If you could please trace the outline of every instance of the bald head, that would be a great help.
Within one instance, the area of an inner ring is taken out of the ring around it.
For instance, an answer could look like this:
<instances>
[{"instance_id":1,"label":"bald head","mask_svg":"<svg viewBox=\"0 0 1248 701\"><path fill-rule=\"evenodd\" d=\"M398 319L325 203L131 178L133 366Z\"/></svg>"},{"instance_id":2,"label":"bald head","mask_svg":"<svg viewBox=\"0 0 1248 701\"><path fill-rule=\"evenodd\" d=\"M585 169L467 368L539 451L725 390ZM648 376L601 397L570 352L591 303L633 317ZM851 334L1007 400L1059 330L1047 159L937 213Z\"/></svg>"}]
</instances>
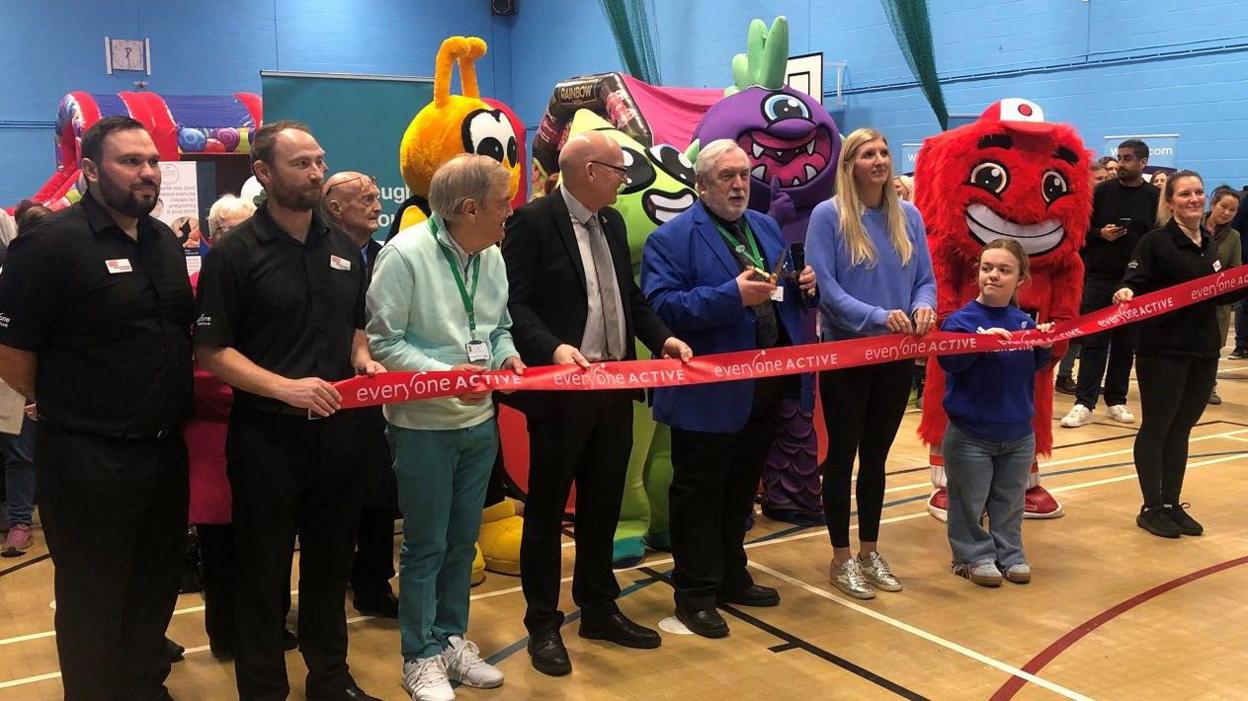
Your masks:
<instances>
[{"instance_id":1,"label":"bald head","mask_svg":"<svg viewBox=\"0 0 1248 701\"><path fill-rule=\"evenodd\" d=\"M378 187L370 176L359 172L346 171L333 174L326 180L322 189L322 200L325 212L334 223L356 241L357 245L364 246L379 227L379 218L381 211L380 193Z\"/></svg>"},{"instance_id":2,"label":"bald head","mask_svg":"<svg viewBox=\"0 0 1248 701\"><path fill-rule=\"evenodd\" d=\"M614 203L620 189L626 182L626 164L623 151L617 142L596 130L575 135L566 142L559 155L559 165L564 188L578 201L593 211Z\"/></svg>"}]
</instances>

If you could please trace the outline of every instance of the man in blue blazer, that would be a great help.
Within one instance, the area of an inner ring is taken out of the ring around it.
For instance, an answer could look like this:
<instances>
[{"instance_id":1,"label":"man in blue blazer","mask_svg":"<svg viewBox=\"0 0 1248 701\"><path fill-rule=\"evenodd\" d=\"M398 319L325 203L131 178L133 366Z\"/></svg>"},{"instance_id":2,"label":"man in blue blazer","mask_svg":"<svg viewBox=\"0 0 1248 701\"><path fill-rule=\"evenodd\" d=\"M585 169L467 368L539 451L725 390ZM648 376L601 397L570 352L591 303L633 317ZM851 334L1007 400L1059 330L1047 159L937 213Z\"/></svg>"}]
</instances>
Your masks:
<instances>
[{"instance_id":1,"label":"man in blue blazer","mask_svg":"<svg viewBox=\"0 0 1248 701\"><path fill-rule=\"evenodd\" d=\"M706 637L723 637L730 631L715 607L719 602L772 607L780 602L777 590L755 584L747 570L743 541L760 475L778 424L778 407L783 396L799 394L803 411L813 408L813 375L802 375L655 389L653 397L655 420L671 426L674 473L670 496L676 615L690 630ZM813 304L816 277L808 266L794 279L773 280L770 274L788 254L778 224L767 215L748 210L750 163L744 151L731 140L712 141L698 156L695 178L701 202L656 230L645 244L640 281L647 299L674 334L688 342L695 355L780 347L801 338L800 310Z\"/></svg>"}]
</instances>

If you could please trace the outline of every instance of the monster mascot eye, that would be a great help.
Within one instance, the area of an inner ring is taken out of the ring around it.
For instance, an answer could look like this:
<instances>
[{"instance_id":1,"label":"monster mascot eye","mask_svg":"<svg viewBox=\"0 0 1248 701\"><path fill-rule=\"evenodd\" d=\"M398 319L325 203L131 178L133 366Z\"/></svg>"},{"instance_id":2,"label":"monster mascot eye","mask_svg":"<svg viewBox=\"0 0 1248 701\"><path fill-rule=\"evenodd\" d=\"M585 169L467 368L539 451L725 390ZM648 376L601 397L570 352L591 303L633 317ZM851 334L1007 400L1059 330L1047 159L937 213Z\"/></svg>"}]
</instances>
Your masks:
<instances>
[{"instance_id":1,"label":"monster mascot eye","mask_svg":"<svg viewBox=\"0 0 1248 701\"><path fill-rule=\"evenodd\" d=\"M797 97L784 93L776 93L767 98L763 103L763 113L769 123L791 118L811 119L811 113L806 104Z\"/></svg>"},{"instance_id":2,"label":"monster mascot eye","mask_svg":"<svg viewBox=\"0 0 1248 701\"><path fill-rule=\"evenodd\" d=\"M1059 198L1070 193L1069 186L1064 176L1055 170L1049 170L1044 175L1042 179L1042 195L1046 203L1052 203Z\"/></svg>"},{"instance_id":3,"label":"monster mascot eye","mask_svg":"<svg viewBox=\"0 0 1248 701\"><path fill-rule=\"evenodd\" d=\"M466 152L490 157L509 167L515 167L518 157L518 147L515 133L507 117L499 110L478 110L469 114L463 122L462 131L463 146Z\"/></svg>"},{"instance_id":4,"label":"monster mascot eye","mask_svg":"<svg viewBox=\"0 0 1248 701\"><path fill-rule=\"evenodd\" d=\"M628 194L641 191L649 187L655 181L655 171L646 157L641 153L627 146L622 146L623 159L629 181L620 194Z\"/></svg>"},{"instance_id":5,"label":"monster mascot eye","mask_svg":"<svg viewBox=\"0 0 1248 701\"><path fill-rule=\"evenodd\" d=\"M1009 174L1004 166L996 162L986 161L974 167L970 174L969 183L987 191L999 197L1008 186L1009 182Z\"/></svg>"},{"instance_id":6,"label":"monster mascot eye","mask_svg":"<svg viewBox=\"0 0 1248 701\"><path fill-rule=\"evenodd\" d=\"M660 144L649 149L650 156L657 165L689 188L694 188L694 169L692 164L682 152L668 144Z\"/></svg>"}]
</instances>

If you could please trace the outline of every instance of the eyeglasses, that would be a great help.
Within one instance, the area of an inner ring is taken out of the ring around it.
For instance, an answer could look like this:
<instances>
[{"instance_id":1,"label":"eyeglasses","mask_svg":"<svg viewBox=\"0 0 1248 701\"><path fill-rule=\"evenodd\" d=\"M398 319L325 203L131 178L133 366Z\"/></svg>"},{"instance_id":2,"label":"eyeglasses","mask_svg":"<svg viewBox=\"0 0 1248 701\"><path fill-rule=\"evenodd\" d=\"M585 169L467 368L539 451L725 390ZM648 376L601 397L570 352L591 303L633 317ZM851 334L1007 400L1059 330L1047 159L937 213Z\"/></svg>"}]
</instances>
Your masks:
<instances>
[{"instance_id":1,"label":"eyeglasses","mask_svg":"<svg viewBox=\"0 0 1248 701\"><path fill-rule=\"evenodd\" d=\"M630 182L630 177L629 179L627 168L595 160L591 160L587 162L605 167L614 171L623 181L626 184Z\"/></svg>"},{"instance_id":2,"label":"eyeglasses","mask_svg":"<svg viewBox=\"0 0 1248 701\"><path fill-rule=\"evenodd\" d=\"M369 175L368 176L352 178L332 185L327 189L325 191L324 196L328 197L330 192L335 188L340 186L362 181L366 178L375 186L377 183L377 177Z\"/></svg>"}]
</instances>

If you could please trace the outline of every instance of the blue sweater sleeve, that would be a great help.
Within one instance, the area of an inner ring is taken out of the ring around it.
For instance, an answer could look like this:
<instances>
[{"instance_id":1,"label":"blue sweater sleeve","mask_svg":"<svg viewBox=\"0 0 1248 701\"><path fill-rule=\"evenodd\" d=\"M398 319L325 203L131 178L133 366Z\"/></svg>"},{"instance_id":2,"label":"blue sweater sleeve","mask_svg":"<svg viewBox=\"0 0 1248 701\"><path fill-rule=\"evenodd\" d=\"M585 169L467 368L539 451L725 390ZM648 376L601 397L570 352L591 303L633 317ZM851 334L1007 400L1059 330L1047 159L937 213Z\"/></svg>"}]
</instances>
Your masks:
<instances>
[{"instance_id":1,"label":"blue sweater sleeve","mask_svg":"<svg viewBox=\"0 0 1248 701\"><path fill-rule=\"evenodd\" d=\"M816 273L817 286L820 292L819 307L822 313L837 326L851 331L860 336L879 334L888 331L886 323L888 310L861 301L846 292L837 281L837 269L838 256L844 253L837 212L831 201L825 201L814 208L807 232L806 243L807 262Z\"/></svg>"},{"instance_id":2,"label":"blue sweater sleeve","mask_svg":"<svg viewBox=\"0 0 1248 701\"><path fill-rule=\"evenodd\" d=\"M913 282L911 312L922 307L937 310L936 283L927 242L925 227L921 214L916 208L905 202L904 206L907 219L908 229L916 234L914 238L914 249L912 261L916 266L915 277Z\"/></svg>"},{"instance_id":3,"label":"blue sweater sleeve","mask_svg":"<svg viewBox=\"0 0 1248 701\"><path fill-rule=\"evenodd\" d=\"M971 368L984 354L979 352L953 355L942 355L937 358L942 369L948 373L954 373L963 372ZM973 333L977 331L976 324L964 311L960 310L949 316L941 327L941 331Z\"/></svg>"}]
</instances>

